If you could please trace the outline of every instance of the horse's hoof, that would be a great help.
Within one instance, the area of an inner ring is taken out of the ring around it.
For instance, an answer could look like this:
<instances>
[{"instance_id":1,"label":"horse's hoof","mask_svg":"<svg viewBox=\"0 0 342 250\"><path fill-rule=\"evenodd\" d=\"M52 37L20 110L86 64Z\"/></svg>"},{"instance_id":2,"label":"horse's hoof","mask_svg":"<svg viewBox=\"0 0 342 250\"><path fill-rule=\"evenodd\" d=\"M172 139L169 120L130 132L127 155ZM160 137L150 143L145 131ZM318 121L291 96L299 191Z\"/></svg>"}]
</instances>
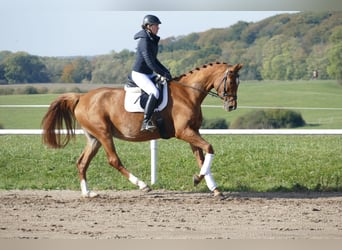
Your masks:
<instances>
[{"instance_id":1,"label":"horse's hoof","mask_svg":"<svg viewBox=\"0 0 342 250\"><path fill-rule=\"evenodd\" d=\"M214 197L219 200L224 200L225 198L224 194L217 190L214 190Z\"/></svg>"},{"instance_id":2,"label":"horse's hoof","mask_svg":"<svg viewBox=\"0 0 342 250\"><path fill-rule=\"evenodd\" d=\"M88 191L87 193L83 194L82 195L83 198L94 198L100 196L98 194L92 191Z\"/></svg>"},{"instance_id":3,"label":"horse's hoof","mask_svg":"<svg viewBox=\"0 0 342 250\"><path fill-rule=\"evenodd\" d=\"M150 192L151 191L153 190L147 185L145 187L140 190L146 193Z\"/></svg>"},{"instance_id":4,"label":"horse's hoof","mask_svg":"<svg viewBox=\"0 0 342 250\"><path fill-rule=\"evenodd\" d=\"M194 186L196 186L200 183L202 179L196 174L193 175L193 180Z\"/></svg>"}]
</instances>

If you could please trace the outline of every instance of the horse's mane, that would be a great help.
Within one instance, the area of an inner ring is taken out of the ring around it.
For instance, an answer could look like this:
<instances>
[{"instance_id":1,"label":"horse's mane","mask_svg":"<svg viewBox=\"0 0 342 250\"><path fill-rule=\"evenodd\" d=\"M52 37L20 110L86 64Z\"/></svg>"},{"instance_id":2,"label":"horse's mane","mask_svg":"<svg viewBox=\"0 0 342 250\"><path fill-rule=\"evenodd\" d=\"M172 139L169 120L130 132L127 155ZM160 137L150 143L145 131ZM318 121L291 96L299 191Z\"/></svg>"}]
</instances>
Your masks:
<instances>
[{"instance_id":1,"label":"horse's mane","mask_svg":"<svg viewBox=\"0 0 342 250\"><path fill-rule=\"evenodd\" d=\"M213 62L205 64L200 67L195 67L197 68L193 69L186 73L179 76L173 78L173 80L178 81L182 78L190 74L192 74L196 71L199 71L206 68L214 65L223 64L227 65L227 63L223 62Z\"/></svg>"}]
</instances>

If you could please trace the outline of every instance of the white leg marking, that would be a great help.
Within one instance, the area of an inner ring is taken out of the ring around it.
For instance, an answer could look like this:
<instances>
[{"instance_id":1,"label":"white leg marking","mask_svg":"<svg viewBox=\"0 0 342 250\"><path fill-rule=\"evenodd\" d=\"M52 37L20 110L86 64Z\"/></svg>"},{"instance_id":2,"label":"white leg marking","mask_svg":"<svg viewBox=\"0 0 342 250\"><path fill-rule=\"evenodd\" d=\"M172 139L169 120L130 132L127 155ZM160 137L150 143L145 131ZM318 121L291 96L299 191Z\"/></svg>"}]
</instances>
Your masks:
<instances>
[{"instance_id":1,"label":"white leg marking","mask_svg":"<svg viewBox=\"0 0 342 250\"><path fill-rule=\"evenodd\" d=\"M211 173L211 166L214 156L214 154L211 154L207 153L205 157L205 159L200 171L200 175L204 175L205 180L208 188L209 188L210 191L214 191L217 187L217 186Z\"/></svg>"},{"instance_id":2,"label":"white leg marking","mask_svg":"<svg viewBox=\"0 0 342 250\"><path fill-rule=\"evenodd\" d=\"M147 183L146 185L143 181L140 180L132 174L130 173L129 177L129 181L135 185L140 187L139 188L139 189L143 189L147 187Z\"/></svg>"},{"instance_id":3,"label":"white leg marking","mask_svg":"<svg viewBox=\"0 0 342 250\"><path fill-rule=\"evenodd\" d=\"M81 184L80 182L82 195L83 196L87 195L89 191L87 185L86 181L85 180L81 180Z\"/></svg>"},{"instance_id":4,"label":"white leg marking","mask_svg":"<svg viewBox=\"0 0 342 250\"><path fill-rule=\"evenodd\" d=\"M211 167L212 162L214 157L214 154L210 154L208 152L205 156L205 159L200 171L200 175L206 175L211 173L210 169Z\"/></svg>"},{"instance_id":5,"label":"white leg marking","mask_svg":"<svg viewBox=\"0 0 342 250\"><path fill-rule=\"evenodd\" d=\"M89 198L97 197L98 195L98 194L94 192L89 190L87 186L87 184L85 180L81 180L80 184L81 186L82 197Z\"/></svg>"},{"instance_id":6,"label":"white leg marking","mask_svg":"<svg viewBox=\"0 0 342 250\"><path fill-rule=\"evenodd\" d=\"M210 191L214 191L217 187L216 183L215 182L211 173L207 174L206 173L205 177L204 177L208 188L209 188Z\"/></svg>"}]
</instances>

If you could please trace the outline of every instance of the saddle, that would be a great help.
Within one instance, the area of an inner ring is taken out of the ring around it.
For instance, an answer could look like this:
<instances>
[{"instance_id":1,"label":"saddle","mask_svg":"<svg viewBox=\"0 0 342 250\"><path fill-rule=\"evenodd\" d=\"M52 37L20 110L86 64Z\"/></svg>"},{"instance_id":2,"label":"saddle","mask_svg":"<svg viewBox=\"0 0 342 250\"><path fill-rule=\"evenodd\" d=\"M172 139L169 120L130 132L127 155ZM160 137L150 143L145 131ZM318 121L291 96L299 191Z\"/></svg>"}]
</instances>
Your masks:
<instances>
[{"instance_id":1,"label":"saddle","mask_svg":"<svg viewBox=\"0 0 342 250\"><path fill-rule=\"evenodd\" d=\"M138 87L134 81L133 81L129 75L127 82L124 87L125 91L125 95L124 106L127 112L143 112L148 98L148 94ZM152 78L152 79L160 93L158 101L156 105L155 112L162 111L166 107L168 99L168 95L167 91L168 91L166 80L164 80L158 75Z\"/></svg>"}]
</instances>

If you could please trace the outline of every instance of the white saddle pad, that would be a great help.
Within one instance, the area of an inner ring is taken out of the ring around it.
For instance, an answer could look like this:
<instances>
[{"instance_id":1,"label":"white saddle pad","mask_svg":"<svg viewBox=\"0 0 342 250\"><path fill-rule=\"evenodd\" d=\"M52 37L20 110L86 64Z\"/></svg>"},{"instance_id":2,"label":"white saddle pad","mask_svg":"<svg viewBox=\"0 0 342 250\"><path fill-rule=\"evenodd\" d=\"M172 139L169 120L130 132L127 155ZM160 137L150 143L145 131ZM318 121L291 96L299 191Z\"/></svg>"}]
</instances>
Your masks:
<instances>
[{"instance_id":1,"label":"white saddle pad","mask_svg":"<svg viewBox=\"0 0 342 250\"><path fill-rule=\"evenodd\" d=\"M126 87L125 85L125 97L124 106L127 112L144 112L144 110L140 105L140 103L141 89L137 87ZM164 84L163 91L163 99L161 103L158 107L155 108L155 111L159 111L163 110L166 106L168 101L168 87Z\"/></svg>"}]
</instances>

